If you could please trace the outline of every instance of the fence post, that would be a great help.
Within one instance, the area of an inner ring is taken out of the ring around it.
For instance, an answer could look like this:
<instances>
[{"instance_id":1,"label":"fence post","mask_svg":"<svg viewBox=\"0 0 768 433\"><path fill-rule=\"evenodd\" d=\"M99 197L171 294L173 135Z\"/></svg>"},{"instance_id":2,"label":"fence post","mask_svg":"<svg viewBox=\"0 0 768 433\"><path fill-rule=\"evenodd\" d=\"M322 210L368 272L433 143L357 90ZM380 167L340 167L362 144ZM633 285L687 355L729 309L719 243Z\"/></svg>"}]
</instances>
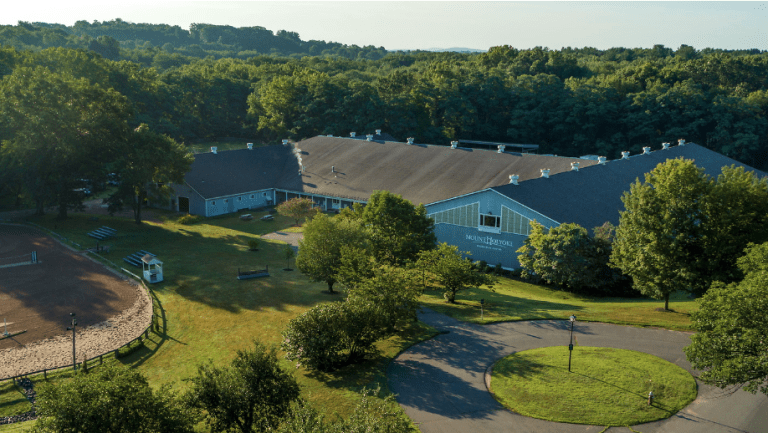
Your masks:
<instances>
[{"instance_id":1,"label":"fence post","mask_svg":"<svg viewBox=\"0 0 768 433\"><path fill-rule=\"evenodd\" d=\"M43 370L44 378L44 380L48 381L47 380L47 370Z\"/></svg>"}]
</instances>

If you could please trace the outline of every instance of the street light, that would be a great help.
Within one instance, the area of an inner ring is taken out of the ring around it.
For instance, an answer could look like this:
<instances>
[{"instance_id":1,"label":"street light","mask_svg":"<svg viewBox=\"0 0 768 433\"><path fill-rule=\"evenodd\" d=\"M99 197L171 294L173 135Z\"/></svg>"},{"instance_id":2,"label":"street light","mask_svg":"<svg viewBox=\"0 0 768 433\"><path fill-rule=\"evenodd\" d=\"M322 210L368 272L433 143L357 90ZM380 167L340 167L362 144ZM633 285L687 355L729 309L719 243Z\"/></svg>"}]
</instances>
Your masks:
<instances>
[{"instance_id":1,"label":"street light","mask_svg":"<svg viewBox=\"0 0 768 433\"><path fill-rule=\"evenodd\" d=\"M77 325L77 321L75 317L75 313L69 313L72 318L71 327L67 327L67 330L72 330L73 336L72 343L73 341L73 370L77 371L76 370L76 357L75 344L76 338L75 329Z\"/></svg>"},{"instance_id":2,"label":"street light","mask_svg":"<svg viewBox=\"0 0 768 433\"><path fill-rule=\"evenodd\" d=\"M569 319L569 320L571 324L570 334L569 353L569 362L568 371L571 372L571 359L573 348L573 327L576 320L576 316L575 315L571 315Z\"/></svg>"}]
</instances>

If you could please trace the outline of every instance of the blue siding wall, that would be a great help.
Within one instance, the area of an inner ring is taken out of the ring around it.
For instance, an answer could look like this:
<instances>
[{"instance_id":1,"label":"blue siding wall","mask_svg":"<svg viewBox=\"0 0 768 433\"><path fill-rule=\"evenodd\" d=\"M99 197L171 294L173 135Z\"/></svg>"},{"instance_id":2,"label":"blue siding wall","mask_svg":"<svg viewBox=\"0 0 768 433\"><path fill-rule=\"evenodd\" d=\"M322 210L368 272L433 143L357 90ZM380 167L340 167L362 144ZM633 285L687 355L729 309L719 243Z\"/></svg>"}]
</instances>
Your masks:
<instances>
[{"instance_id":1,"label":"blue siding wall","mask_svg":"<svg viewBox=\"0 0 768 433\"><path fill-rule=\"evenodd\" d=\"M519 268L516 250L522 246L527 236L518 234L504 232L494 233L481 230L476 227L466 227L458 225L445 223L435 223L435 233L438 241L458 246L460 251L467 251L471 253L470 257L473 261L484 260L492 266L500 262L504 268ZM502 216L502 205L530 220L535 220L546 227L554 227L558 223L494 191L487 190L433 204L427 206L427 213L431 214L473 204L478 203L479 213Z\"/></svg>"},{"instance_id":2,"label":"blue siding wall","mask_svg":"<svg viewBox=\"0 0 768 433\"><path fill-rule=\"evenodd\" d=\"M274 189L263 190L250 192L212 199L206 200L206 211L205 216L213 216L236 212L242 209L254 209L263 207L270 203L274 203Z\"/></svg>"}]
</instances>

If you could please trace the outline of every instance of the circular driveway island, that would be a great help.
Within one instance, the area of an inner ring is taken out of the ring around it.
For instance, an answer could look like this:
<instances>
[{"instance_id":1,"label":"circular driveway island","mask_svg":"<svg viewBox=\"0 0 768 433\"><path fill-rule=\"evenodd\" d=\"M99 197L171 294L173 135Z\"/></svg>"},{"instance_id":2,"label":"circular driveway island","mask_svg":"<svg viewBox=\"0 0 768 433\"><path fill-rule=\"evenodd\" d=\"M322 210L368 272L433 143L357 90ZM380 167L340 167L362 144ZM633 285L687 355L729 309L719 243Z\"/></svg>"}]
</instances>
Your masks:
<instances>
[{"instance_id":1,"label":"circular driveway island","mask_svg":"<svg viewBox=\"0 0 768 433\"><path fill-rule=\"evenodd\" d=\"M567 351L569 326L566 320L553 320L510 322L483 325L464 323L425 308L419 315L419 319L445 333L411 347L395 358L388 368L389 387L406 413L419 427L422 433L486 433L508 432L545 433L600 432L605 427L551 422L522 416L506 409L495 400L486 387L486 373L496 360L512 353L540 347L561 346ZM754 395L743 391L729 392L697 382L699 395L691 404L670 418L632 427L642 433L706 433L710 432L759 433L768 431L768 398L762 394ZM641 328L598 323L577 322L573 333L578 345L629 349L652 354L691 371L682 349L690 343L690 333L651 328ZM626 427L611 427L606 432L630 432ZM568 391L564 388L562 398L568 398ZM574 356L573 365L578 365L579 359Z\"/></svg>"}]
</instances>

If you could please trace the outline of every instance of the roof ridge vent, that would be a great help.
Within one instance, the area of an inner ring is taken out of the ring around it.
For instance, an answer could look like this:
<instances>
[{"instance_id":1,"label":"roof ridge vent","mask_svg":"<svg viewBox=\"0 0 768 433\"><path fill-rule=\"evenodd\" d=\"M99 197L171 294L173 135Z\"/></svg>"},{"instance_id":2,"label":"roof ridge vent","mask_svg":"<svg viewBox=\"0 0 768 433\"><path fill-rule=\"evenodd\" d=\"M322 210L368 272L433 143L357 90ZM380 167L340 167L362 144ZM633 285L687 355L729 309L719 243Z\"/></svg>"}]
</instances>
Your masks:
<instances>
[{"instance_id":1,"label":"roof ridge vent","mask_svg":"<svg viewBox=\"0 0 768 433\"><path fill-rule=\"evenodd\" d=\"M247 143L247 148L248 150L252 150L253 148L253 143Z\"/></svg>"},{"instance_id":2,"label":"roof ridge vent","mask_svg":"<svg viewBox=\"0 0 768 433\"><path fill-rule=\"evenodd\" d=\"M650 154L650 152L651 148L647 146L645 147L643 147L643 153L641 154L645 155Z\"/></svg>"},{"instance_id":3,"label":"roof ridge vent","mask_svg":"<svg viewBox=\"0 0 768 433\"><path fill-rule=\"evenodd\" d=\"M622 151L621 154L622 154L622 158L620 159L624 160L629 159L630 152L628 151Z\"/></svg>"},{"instance_id":4,"label":"roof ridge vent","mask_svg":"<svg viewBox=\"0 0 768 433\"><path fill-rule=\"evenodd\" d=\"M505 150L506 145L501 144L497 146L497 153L503 153Z\"/></svg>"},{"instance_id":5,"label":"roof ridge vent","mask_svg":"<svg viewBox=\"0 0 768 433\"><path fill-rule=\"evenodd\" d=\"M509 183L511 184L518 185L519 175L514 174L516 175L509 175Z\"/></svg>"},{"instance_id":6,"label":"roof ridge vent","mask_svg":"<svg viewBox=\"0 0 768 433\"><path fill-rule=\"evenodd\" d=\"M407 140L407 144L409 145L413 145L414 143L414 138L412 137L408 137Z\"/></svg>"},{"instance_id":7,"label":"roof ridge vent","mask_svg":"<svg viewBox=\"0 0 768 433\"><path fill-rule=\"evenodd\" d=\"M211 146L210 149L212 154L217 154L217 146Z\"/></svg>"},{"instance_id":8,"label":"roof ridge vent","mask_svg":"<svg viewBox=\"0 0 768 433\"><path fill-rule=\"evenodd\" d=\"M668 148L669 150L670 144L669 142L663 142L662 145L662 150L667 150Z\"/></svg>"},{"instance_id":9,"label":"roof ridge vent","mask_svg":"<svg viewBox=\"0 0 768 433\"><path fill-rule=\"evenodd\" d=\"M382 130L380 129L376 129L375 131L375 135L381 135Z\"/></svg>"},{"instance_id":10,"label":"roof ridge vent","mask_svg":"<svg viewBox=\"0 0 768 433\"><path fill-rule=\"evenodd\" d=\"M458 145L459 142L457 141L452 141L450 142L451 146L451 149L456 149Z\"/></svg>"},{"instance_id":11,"label":"roof ridge vent","mask_svg":"<svg viewBox=\"0 0 768 433\"><path fill-rule=\"evenodd\" d=\"M372 134L367 134L366 137L366 141L373 141L373 139L374 135Z\"/></svg>"},{"instance_id":12,"label":"roof ridge vent","mask_svg":"<svg viewBox=\"0 0 768 433\"><path fill-rule=\"evenodd\" d=\"M603 165L605 165L607 160L608 159L604 156L598 156L598 164Z\"/></svg>"},{"instance_id":13,"label":"roof ridge vent","mask_svg":"<svg viewBox=\"0 0 768 433\"><path fill-rule=\"evenodd\" d=\"M282 144L284 145L288 145L289 140L287 139L282 139Z\"/></svg>"},{"instance_id":14,"label":"roof ridge vent","mask_svg":"<svg viewBox=\"0 0 768 433\"><path fill-rule=\"evenodd\" d=\"M678 145L680 146L684 146L686 143L685 139L682 139L682 138L678 140Z\"/></svg>"},{"instance_id":15,"label":"roof ridge vent","mask_svg":"<svg viewBox=\"0 0 768 433\"><path fill-rule=\"evenodd\" d=\"M351 138L355 138L356 136L356 132L350 132L350 136Z\"/></svg>"},{"instance_id":16,"label":"roof ridge vent","mask_svg":"<svg viewBox=\"0 0 768 433\"><path fill-rule=\"evenodd\" d=\"M541 175L541 177L545 178L549 178L550 170L551 169L540 169Z\"/></svg>"},{"instance_id":17,"label":"roof ridge vent","mask_svg":"<svg viewBox=\"0 0 768 433\"><path fill-rule=\"evenodd\" d=\"M578 162L571 162L571 170L574 171L579 171L579 167L580 163Z\"/></svg>"}]
</instances>

